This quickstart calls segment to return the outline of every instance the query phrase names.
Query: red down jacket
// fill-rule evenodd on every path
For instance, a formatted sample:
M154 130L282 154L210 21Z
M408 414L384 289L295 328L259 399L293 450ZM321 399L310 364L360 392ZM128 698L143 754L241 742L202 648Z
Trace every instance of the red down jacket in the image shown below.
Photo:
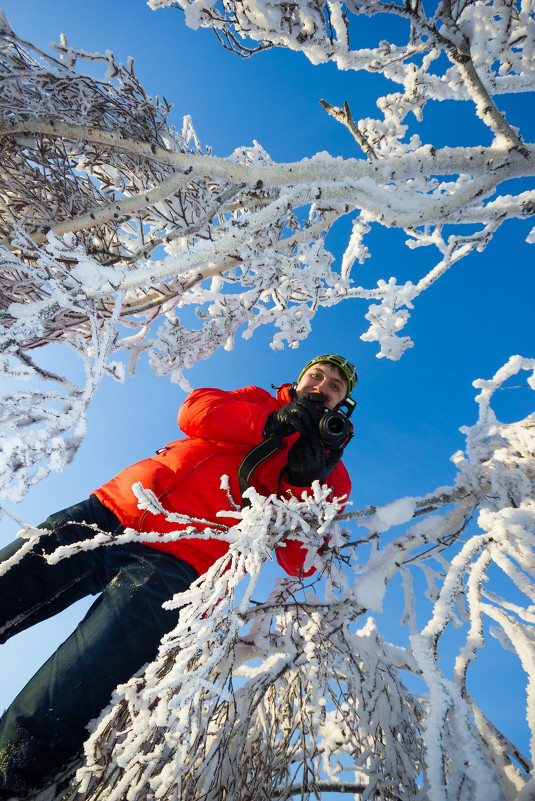
M100 501L116 515L124 526L133 528L140 532L167 532L186 527L165 521L165 516L138 509L138 503L131 486L138 481L154 492L166 510L217 523L234 524L236 519L217 516L217 512L231 509L226 491L220 488L222 475L228 475L231 497L241 502L237 471L245 454L262 440L264 423L269 414L279 409L291 400L291 384L280 386L276 399L263 389L252 386L231 391L207 388L193 391L181 406L178 417L179 428L186 434L186 438L171 443L154 456L130 466L94 492ZM291 486L284 479L279 480L281 469L286 465L288 449L297 437L296 433L285 439L282 448L263 462L252 474L251 485L264 496L276 493L280 497L290 494L300 498L305 488ZM228 550L228 544L216 539L184 539L165 543L145 543L152 547L172 553L194 567L200 575ZM276 549L278 562L289 575L299 575L307 552L297 540L286 540L286 544ZM341 462L332 470L327 480L335 497L349 496L351 484L346 468Z

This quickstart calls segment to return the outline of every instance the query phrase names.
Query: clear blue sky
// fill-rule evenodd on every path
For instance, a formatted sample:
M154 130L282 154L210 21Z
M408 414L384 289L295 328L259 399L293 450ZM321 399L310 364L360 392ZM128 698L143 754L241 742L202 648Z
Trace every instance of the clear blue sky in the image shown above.
M192 385L231 388L252 384L267 387L295 377L302 365L318 352L340 351L357 364L360 376L355 438L345 460L353 480L354 508L426 493L453 480L455 472L449 458L464 443L458 427L474 423L476 415L472 379L491 377L512 353L533 356L534 249L524 243L530 225L513 221L502 228L484 253L472 255L457 265L418 300L405 331L416 343L397 363L375 358L376 346L358 339L366 329L366 304L355 300L317 314L311 337L298 349L273 353L268 345L273 332L261 329L249 342L239 339L233 352L218 352L211 360L196 365L187 375ZM211 31L188 31L179 12L169 9L152 13L142 0L93 0L89 4L62 0L5 0L2 6L16 31L43 48L63 32L72 44L90 51L112 49L121 62L134 55L136 71L149 93L163 95L175 104L171 119L179 128L184 114L190 114L201 141L222 157L256 138L275 161L295 161L325 149L334 155L360 157L348 132L321 109L320 97L340 106L347 99L355 117L376 116L375 100L389 86L382 77L338 72L332 64L314 67L301 55L275 49L245 61L222 49ZM177 386L153 376L143 361L135 378L122 385L105 379L89 412L89 432L74 463L65 473L49 477L12 512L35 525L52 512L86 497L94 488L123 468L177 437L176 412L185 395ZM3 678L0 690L1 709L72 627L75 615L88 605L84 601L79 608L20 636L3 648ZM410 251L399 233L378 229L370 240L372 256L355 276L362 285L373 286L379 277L417 280L432 266L437 255L425 249ZM524 681L510 654L500 655L497 647L479 680L480 692L494 698L495 722L527 747L525 730L519 722L521 698L509 688ZM473 117L469 104L435 104L425 107L421 137L435 145L489 144L489 135ZM533 141L534 115L532 98L507 98L499 103L527 140ZM498 416L507 421L527 413L532 402L529 389L504 392L499 396ZM395 641L399 609L386 605L382 631ZM330 244L339 264L350 223L332 237ZM2 543L12 540L18 526L4 517L0 524ZM59 348L42 357L58 369L57 359L66 359Z

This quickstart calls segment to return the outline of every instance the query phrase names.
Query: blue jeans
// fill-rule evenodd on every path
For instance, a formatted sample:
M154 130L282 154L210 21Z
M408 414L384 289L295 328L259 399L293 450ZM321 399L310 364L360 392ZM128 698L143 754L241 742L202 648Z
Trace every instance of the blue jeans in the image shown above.
M172 555L138 543L100 547L81 552L50 565L42 558L42 552L51 553L56 547L92 537L95 532L82 523L96 523L101 530L120 533L123 529L117 518L95 497L86 500L48 518L40 527L51 530L41 541L0 579L0 644L17 633L59 612L86 595L101 593L76 629L32 678L0 719L0 788L21 792L39 787L79 754L88 735L87 725L110 701L113 690L155 657L162 636L177 624L179 610L164 610L161 605L176 593L186 590L198 576L193 567ZM0 563L12 556L24 542L18 539L0 551Z

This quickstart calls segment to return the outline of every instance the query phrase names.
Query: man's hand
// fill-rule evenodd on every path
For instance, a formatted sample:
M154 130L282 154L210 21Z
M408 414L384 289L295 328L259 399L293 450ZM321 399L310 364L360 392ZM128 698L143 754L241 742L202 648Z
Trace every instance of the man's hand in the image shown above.
M326 468L324 477L325 479L342 458L343 452L345 445L343 447L337 448L331 450L326 453Z
M326 452L324 443L318 435L307 438L300 437L289 450L287 464L287 475L289 482L295 486L310 486L315 479L319 480L322 484L341 459L344 447L331 450Z
M324 412L321 408L327 398L321 393L308 393L300 399L289 403L267 417L264 427L264 439L273 436L283 438L296 432L300 434L300 439L317 435L318 423Z
M302 436L294 443L288 452L287 463L287 479L292 485L302 487L309 487L315 479L322 482L327 474L326 457L324 445L316 429L312 434L306 437Z
M340 460L344 448L333 449L326 452L324 443L319 435L318 426L319 421L325 412L324 405L326 398L322 393L307 393L298 400L290 402L281 409L268 416L264 428L264 439L273 436L283 438L297 432L300 436L288 452L286 476L289 482L294 486L309 487L314 480L324 481L331 471Z

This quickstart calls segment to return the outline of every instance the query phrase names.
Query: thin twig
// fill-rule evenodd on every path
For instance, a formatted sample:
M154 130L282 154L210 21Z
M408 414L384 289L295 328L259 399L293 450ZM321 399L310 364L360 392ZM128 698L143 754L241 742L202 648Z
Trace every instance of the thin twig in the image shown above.
M344 108L343 110L328 103L327 101L320 99L320 103L327 113L346 126L366 155L370 161L372 159L377 159L377 155L375 151L358 128L353 119L347 101L344 101Z

